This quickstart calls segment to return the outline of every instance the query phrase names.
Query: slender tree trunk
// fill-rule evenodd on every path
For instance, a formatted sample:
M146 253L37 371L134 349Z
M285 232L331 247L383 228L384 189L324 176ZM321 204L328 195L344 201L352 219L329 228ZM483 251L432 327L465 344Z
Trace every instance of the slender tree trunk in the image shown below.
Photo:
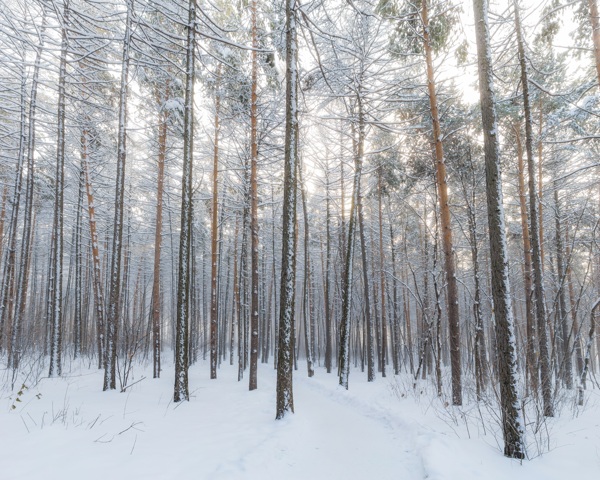
M580 333L580 327L578 317L578 307L579 303L575 298L572 276L571 265L571 261L568 261L566 274L567 278L569 294L570 308L572 323L572 333L571 335L573 339L576 361L576 372L578 377L580 377L583 370L583 354L581 346ZM571 248L569 242L569 229L567 224L565 229L566 241L566 256L569 260L571 257Z
M423 0L422 7L423 37L427 68L427 78L431 113L433 125L433 133L435 145L436 172L440 210L440 216L442 231L442 242L446 275L450 345L452 380L452 405L462 405L461 361L458 292L453 251L453 244L445 164L437 101L432 55L429 31L428 0Z
M301 198L303 211L304 229L304 280L303 311L305 342L308 378L314 376L314 346L311 341L314 332L312 327L313 321L313 313L311 304L312 300L311 278L310 247L310 234L305 185L302 173L302 167L299 163L298 168L298 180L300 188Z
M281 419L287 414L294 412L292 376L293 374L294 336L294 315L296 252L296 204L297 182L296 178L298 149L298 84L297 62L298 58L296 34L296 13L297 5L295 0L286 0L286 108L284 162L283 222L280 308L278 350L276 397L276 418Z
M470 196L465 187L464 192L465 201L467 206L469 237L471 248L471 254L473 266L474 288L474 300L473 311L475 322L474 355L476 384L476 392L477 400L480 401L486 386L485 338L484 333L483 317L481 305L482 297L481 292L479 258L479 252L477 236L477 225L475 211L476 185L476 179L473 168L472 161L471 163L472 179ZM469 159L471 162L470 151L469 153Z
M73 331L73 346L74 348L73 355L75 359L81 354L82 340L82 325L83 321L82 304L83 277L82 246L82 223L83 203L85 179L83 170L80 167L79 191L76 211L76 220L74 236L75 244L75 289L74 293L75 297Z
M560 206L558 194L558 187L555 181L554 190L555 212L556 247L557 277L559 282L558 286L559 290L558 294L559 306L558 312L560 317L557 327L562 338L562 359L559 371L561 371L567 389L573 389L572 357L570 343L570 338L566 305L565 289L566 273L564 266L562 235L562 228L560 214Z
M251 0L250 5L251 9L252 41L253 49L251 54L252 58L251 89L251 134L250 138L251 150L250 192L251 208L251 287L250 356L249 390L257 389L257 375L259 348L259 257L258 195L257 176L258 148L257 127L258 117L257 93L258 71L257 50L258 46L257 27L257 9L256 0Z
M125 182L125 171L127 151L126 147L127 131L127 109L129 74L131 33L132 29L133 0L128 0L127 5L125 38L124 36L119 106L119 118L117 156L117 168L115 194L115 211L113 229L113 238L111 256L109 295L107 318L107 329L104 382L103 390L116 389L117 332L120 321L121 304L121 271Z
M211 222L211 308L210 313L211 335L210 379L217 379L217 350L212 348L213 342L213 335L217 332L218 324L219 307L218 288L218 264L219 260L218 239L218 179L219 157L220 114L221 98L220 91L221 69L221 64L217 68L215 111L215 127L213 149L213 182Z
M361 187L361 180L359 175L356 185L357 189L356 198L357 217L359 229L359 234L361 245L361 254L363 275L364 301L364 312L366 323L366 345L368 382L375 381L375 343L373 319L371 310L369 286L370 286L367 253L366 238L364 226L363 205ZM360 90L357 96L358 116L358 135L355 164L362 164L364 153L365 131L364 115Z
M189 400L188 374L189 358L188 354L189 342L189 304L190 290L189 277L190 255L192 236L193 191L192 185L193 147L194 119L194 89L195 67L196 25L196 0L189 0L186 48L186 68L184 114L184 147L183 156L181 220L177 290L175 356L175 377L174 402Z
M95 207L89 168L89 129L85 125L81 137L81 160L84 173L88 212L91 242L92 260L93 263L92 268L93 272L92 279L97 328L96 329L96 338L98 357L98 369L103 368L105 363L105 329L104 298L102 277L101 270L101 261L99 253L99 245L95 214Z
M526 314L527 336L526 350L527 370L531 390L536 396L539 388L538 380L539 376L538 351L537 327L535 322L534 313L532 279L532 261L531 242L529 232L524 174L523 150L520 131L518 126L513 126L516 142L518 165L519 193L521 226L523 237L524 267L525 304Z
M500 386L500 398L504 445L504 455L511 458L524 458L523 425L520 413L517 388L516 344L514 334L514 320L512 314L508 266L508 254L507 250L499 153L499 145L491 60L491 51L488 26L487 4L485 0L473 0L477 42L479 81L484 143L489 236L491 257L491 277L496 329L497 362Z
M517 0L514 0L515 20L521 76L521 82L523 90L523 98L525 118L526 140L526 150L529 176L530 216L532 252L533 277L539 343L541 383L543 402L544 416L554 416L554 407L552 403L552 388L550 363L546 325L546 310L544 297L543 270L541 258L538 207L538 201L536 193L535 172L533 154L533 138L529 91L529 86L524 43L519 11Z
M58 87L58 109L57 144L54 211L53 232L54 252L53 263L53 288L51 302L51 335L49 377L62 374L62 352L63 292L63 229L64 223L63 216L64 194L65 133L66 106L66 78L69 16L70 14L69 0L65 0L63 7L61 50Z
M248 300L247 295L247 263L248 233L248 223L250 212L250 206L248 200L248 178L246 165L244 167L244 194L242 224L242 237L241 242L239 283L238 320L239 324L238 329L238 354L239 358L238 373L238 381L241 381L247 365L247 348L248 342L247 329L248 321L246 313Z
M382 166L378 170L378 212L379 234L379 252L380 274L381 306L381 365L382 369L381 372L383 377L386 377L387 347L387 338L388 334L387 329L386 304L386 297L385 271L384 269L385 261L383 245L383 217L382 194Z
M234 237L234 250L233 254L234 258L233 273L233 298L232 313L230 345L230 365L234 365L234 353L235 335L236 325L239 331L239 319L238 315L240 298L239 294L238 253L238 251L239 216L236 215Z
M362 172L362 168L365 128L364 121L359 121L357 148L355 155L355 166L352 195L351 200L348 224L348 233L345 239L345 254L342 284L342 307L340 324L339 343L339 357L338 361L339 377L339 384L348 390L350 362L351 311L352 301L353 271L353 265L355 249L355 234L360 191L360 177ZM359 116L363 114L359 105Z
M393 349L394 353L393 363L394 367L394 374L399 374L400 368L400 353L401 349L400 338L400 333L401 329L399 321L398 311L399 307L398 280L398 275L396 265L396 258L394 236L393 226L391 221L389 221L390 239L390 248L392 267L392 280L393 302L393 317L394 333L393 337L394 347ZM404 315L406 322L405 327L407 343L407 349L410 359L411 371L412 373L412 337L410 329L410 316ZM388 220L390 217L390 203L388 197ZM404 309L406 307L405 302L403 302Z
M331 314L330 289L330 277L329 273L331 266L331 219L329 169L327 163L326 176L326 243L325 247L326 249L325 270L323 273L324 281L325 337L325 366L327 373L331 373L333 356L333 328Z
M156 209L154 244L153 279L151 303L152 327L153 376L153 378L159 378L161 370L161 270L160 262L161 258L163 213L163 200L165 169L165 163L167 147L167 124L169 115L164 103L168 100L170 93L170 86L168 80L164 92L164 96L162 99L157 87L156 98L159 110L157 169L157 186Z

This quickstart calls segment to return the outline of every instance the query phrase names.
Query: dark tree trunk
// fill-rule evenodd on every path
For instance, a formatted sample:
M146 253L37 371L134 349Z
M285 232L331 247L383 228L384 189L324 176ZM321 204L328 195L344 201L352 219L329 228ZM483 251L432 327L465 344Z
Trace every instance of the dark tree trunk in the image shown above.
M292 376L293 372L294 340L294 316L296 253L296 205L297 183L296 175L297 169L298 128L297 65L296 17L296 4L294 0L286 0L286 106L284 162L283 222L280 308L279 326L276 399L276 419L282 419L287 414L294 412Z
M478 58L479 82L484 143L489 236L491 257L491 276L496 326L497 363L500 385L500 399L505 457L524 459L523 426L520 414L517 390L516 344L514 338L514 321L512 316L508 266L508 254L507 250L499 153L499 146L491 60L491 50L489 38L487 7L485 0L473 0L474 8Z
M252 39L253 48L252 53L251 110L251 161L250 184L251 218L251 296L250 319L250 357L249 390L257 389L257 375L259 348L259 262L258 190L257 179L258 145L257 131L258 127L257 94L258 72L257 47L258 49L256 0L252 0L250 5L251 9Z
M521 72L521 83L523 90L523 99L525 119L526 141L526 151L528 167L531 235L532 253L533 277L539 345L541 382L544 416L554 416L554 407L552 401L552 390L550 362L547 334L547 320L543 280L543 268L541 256L541 241L539 227L538 203L535 180L535 169L533 155L533 141L532 122L529 93L529 85L523 36L518 4L516 0L514 4L516 33L517 37L519 60Z
M177 290L175 354L175 375L174 402L189 400L188 374L189 358L189 310L190 288L190 255L192 236L193 191L192 185L194 110L195 49L196 43L196 0L189 0L186 48L186 67L184 113L184 137L182 184L181 222Z
M62 374L62 353L63 287L62 283L63 271L63 239L64 173L65 149L66 89L66 78L69 17L70 13L69 0L66 0L63 7L61 51L59 73L58 93L57 134L57 144L53 232L53 266L51 308L51 333L49 377Z

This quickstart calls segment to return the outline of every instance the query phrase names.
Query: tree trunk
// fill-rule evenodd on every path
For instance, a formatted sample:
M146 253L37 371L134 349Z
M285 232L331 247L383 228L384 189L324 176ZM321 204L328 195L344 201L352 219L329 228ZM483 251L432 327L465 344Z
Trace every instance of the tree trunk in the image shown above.
M536 396L539 388L538 381L539 376L538 353L538 341L536 333L537 329L534 317L533 293L532 284L532 263L531 242L529 232L524 174L523 150L520 131L518 126L513 126L516 142L518 165L519 194L521 225L523 237L525 302L527 334L526 353L527 372L530 383L531 390Z
M447 290L448 314L452 379L452 405L462 405L461 361L458 292L453 251L453 244L445 164L435 85L433 65L429 31L428 6L428 0L422 0L422 7L423 37L427 68L427 78L435 147L436 167L436 175L438 187L438 196L440 208L440 216L442 231L442 241Z
M115 211L113 229L113 238L111 256L109 295L107 318L107 329L104 386L103 390L116 389L117 332L120 319L121 303L121 270L125 179L127 127L127 109L130 55L133 7L133 0L127 0L126 27L124 40L119 105L119 118L117 156L117 168L115 194Z
M367 366L367 373L368 381L371 382L375 380L375 347L374 328L370 302L370 298L369 285L370 287L367 253L366 239L364 225L363 208L360 173L355 184L357 189L356 197L357 217L359 229L359 234L361 246L361 254L363 275L364 303L364 312L366 323L366 344ZM364 114L363 110L362 101L360 90L357 96L358 116L358 136L355 162L357 166L356 171L361 172L364 154L365 132ZM347 288L352 288L350 283Z
M164 97L161 99L158 88L156 92L156 98L159 110L157 169L157 186L156 209L154 244L153 279L151 303L152 327L153 376L153 378L159 378L161 370L161 271L160 267L162 240L163 206L163 200L165 169L165 163L167 147L167 124L169 115L164 103L168 100L170 93L169 81L167 81L164 92Z
M491 277L496 329L497 362L500 386L500 399L504 444L504 455L511 458L524 458L523 425L520 413L517 390L516 346L514 334L514 321L512 315L508 265L508 257L505 228L496 113L491 60L491 51L488 26L487 5L485 0L473 0L478 58L479 84L484 142L489 235L491 258Z
M528 76L523 36L517 0L514 0L515 21L523 96L526 136L526 149L529 178L530 221L531 227L532 259L534 278L533 277L540 355L540 369L544 416L554 416L554 407L552 403L552 389L550 363L546 325L546 311L544 295L543 272L541 257L541 242L539 230L538 201L536 191L535 172L532 146L533 142L532 121L530 105Z
M83 207L84 185L85 182L83 170L80 168L79 190L76 211L76 220L74 236L75 244L75 298L73 328L73 355L76 360L81 353L83 312L82 314L83 267L82 256L82 219Z
M304 276L303 313L307 370L308 377L314 376L314 346L311 339L314 338L312 301L311 297L312 293L311 282L310 243L310 235L305 186L302 171L302 166L298 164L298 180L300 188L301 198L303 211L304 229Z
M297 166L298 131L297 62L298 57L296 35L296 4L294 0L286 0L286 107L285 130L284 165L283 220L280 310L279 327L276 398L276 419L282 419L287 414L294 412L292 377L293 376L294 334L295 275L296 263L296 204L297 182L296 178Z
M382 377L386 377L387 347L387 338L388 334L387 329L386 306L386 297L385 271L384 269L385 261L383 245L383 217L382 194L382 166L378 170L378 212L379 234L379 252L380 274L381 306L381 355Z
M174 402L189 400L188 374L189 358L188 354L189 342L189 299L190 295L189 272L192 235L193 192L192 183L194 114L195 47L196 43L196 0L189 0L186 48L186 67L184 113L184 140L182 178L181 226L180 235L179 258L177 289L176 325L175 354L175 377Z
M81 137L82 146L81 153L82 168L84 172L89 222L93 266L92 267L93 272L92 279L97 328L96 329L96 338L98 357L98 369L104 368L105 362L105 328L104 299L101 268L101 261L99 253L99 245L95 214L95 207L90 175L89 168L89 129L85 125Z
M218 239L218 179L219 157L220 112L221 98L220 91L221 69L220 63L217 69L215 111L215 125L213 149L213 183L211 221L211 304L210 314L211 336L210 378L217 379L217 354L216 349L212 348L213 342L213 335L216 331L218 324L219 307L218 288L218 264L219 260Z
M573 384L572 359L570 344L570 338L566 305L565 289L566 273L564 266L562 235L562 228L560 214L560 206L558 194L558 187L555 181L554 190L555 212L556 248L557 274L558 282L559 319L557 327L561 339L562 351L560 357L562 357L559 370L564 381L567 389L573 389Z
M474 167L469 151L470 168L472 175L470 195L463 183L465 201L467 208L467 217L473 269L474 287L474 300L473 311L475 322L474 355L476 388L476 397L479 402L486 387L487 374L486 357L483 317L481 306L482 297L481 292L480 274L479 265L479 252L477 236L477 224L475 211L476 189L476 179Z
M342 309L340 322L338 367L339 371L339 384L348 390L350 360L351 313L352 299L353 273L353 267L355 243L355 233L357 218L357 208L359 203L360 187L360 178L362 171L362 166L364 142L364 122L359 121L359 126L357 146L357 151L355 154L355 167L352 193L348 223L348 232L345 238L345 254L342 284ZM362 115L362 108L359 103L359 116Z
M578 313L579 301L575 299L574 289L572 280L571 261L569 260L567 265L567 269L566 273L567 277L572 325L571 336L573 339L576 362L576 372L578 377L581 376L583 369L583 355L580 336L581 336L580 327L578 319ZM567 224L565 229L566 241L566 258L571 259L571 248L569 242L569 228Z
M330 297L330 276L329 272L331 267L331 226L330 193L329 172L327 163L326 170L326 240L325 238L326 246L325 271L323 272L324 280L325 338L325 366L327 373L331 373L333 356L333 330Z
M251 134L250 138L251 150L250 192L251 208L251 282L250 337L250 357L249 390L257 389L257 375L259 348L259 257L258 195L257 176L258 147L257 126L258 119L257 102L258 65L257 56L258 41L257 32L257 9L256 0L251 0L250 6L251 10L252 40L253 49L251 54L252 58L251 89Z
M53 246L54 255L53 260L53 284L51 302L51 333L50 356L49 377L62 374L62 327L63 313L62 309L63 295L62 279L63 275L63 233L64 177L65 143L66 95L65 89L66 85L66 76L68 41L67 28L68 30L70 9L69 0L65 0L63 8L61 50L58 85L57 140L56 170L54 195Z

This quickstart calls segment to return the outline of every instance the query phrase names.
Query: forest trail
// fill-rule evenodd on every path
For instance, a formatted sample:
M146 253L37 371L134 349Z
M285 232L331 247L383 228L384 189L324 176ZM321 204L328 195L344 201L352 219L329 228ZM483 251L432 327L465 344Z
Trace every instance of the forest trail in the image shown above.
M414 480L426 478L419 453L416 449L415 426L401 422L384 409L360 400L337 385L337 376L320 371L318 378L307 378L302 371L296 375L294 381L295 415L276 423L270 435L242 460L248 472L263 472L262 478L311 479L397 479ZM271 378L263 379L267 389L271 389ZM223 479L232 478L224 474ZM242 476L238 478L255 478Z

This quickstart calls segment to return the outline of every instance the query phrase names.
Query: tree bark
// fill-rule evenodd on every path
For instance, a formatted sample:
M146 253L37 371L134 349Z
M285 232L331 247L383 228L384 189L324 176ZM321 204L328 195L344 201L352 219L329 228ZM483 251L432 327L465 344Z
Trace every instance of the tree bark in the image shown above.
M175 351L175 377L174 402L189 400L188 374L189 358L188 352L189 346L189 322L190 274L189 270L192 235L192 226L193 192L192 185L194 110L195 50L196 42L196 0L189 0L186 48L186 67L184 113L184 138L182 184L181 222L177 287L176 328Z
M532 254L533 277L539 345L541 382L544 416L554 416L554 407L552 403L552 388L550 363L547 334L547 320L543 280L543 269L541 257L541 242L539 230L538 201L536 192L535 171L533 155L533 138L529 91L529 85L524 43L519 10L517 0L514 0L515 23L517 38L519 60L521 72L521 82L523 90L523 99L525 119L526 141L526 150L529 178L529 196Z
M211 336L210 375L211 379L217 379L217 353L216 348L212 348L214 336L218 336L217 332L219 311L218 284L218 264L219 260L218 237L218 179L219 157L220 112L221 100L220 90L221 70L221 64L217 68L216 92L215 107L215 125L213 149L213 177L212 181L213 185L212 200L211 223L211 304L210 314Z
M473 0L477 41L479 84L484 142L489 238L491 257L491 274L496 330L497 362L500 386L500 398L504 445L504 455L511 458L524 458L523 425L520 413L517 390L516 344L514 334L514 322L512 314L508 266L508 254L507 250L499 153L499 145L491 60L491 51L488 26L487 4L485 0Z
M165 164L167 145L167 124L169 115L164 104L168 99L170 94L170 88L169 81L167 81L162 100L157 87L156 96L157 104L160 109L158 131L157 180L156 215L155 223L153 273L153 279L151 303L152 327L153 375L153 378L159 378L161 370L161 269L160 262L161 258L163 211L163 200L165 169Z
M66 108L66 79L68 36L67 32L70 12L69 0L65 0L63 7L61 49L58 86L57 141L54 212L53 229L53 284L51 302L51 332L50 355L49 377L62 374L62 347L63 287L62 283L63 271L63 232L64 222L63 217L64 195L65 130Z
M428 6L428 0L423 0L421 14L423 26L423 37L426 60L428 89L435 147L436 169L436 178L438 186L438 199L440 207L440 217L442 232L442 242L446 280L448 311L452 381L452 405L462 405L461 359L458 291L455 268L447 181L441 130L438 109L429 29Z
M258 145L257 130L258 114L257 95L258 73L257 48L258 49L256 0L252 0L250 4L251 9L252 41L253 49L251 54L252 58L251 87L251 134L250 138L251 150L250 192L251 208L251 298L250 321L250 357L249 390L257 389L257 375L259 348L259 262L258 190L257 179Z
M567 278L569 294L570 308L572 323L571 337L573 338L574 348L576 360L576 372L578 377L580 376L583 370L583 355L580 336L581 336L578 314L579 301L575 299L571 267L571 261L568 261L566 274ZM566 243L566 249L565 251L567 259L571 259L571 248L569 242L569 228L567 224L565 229Z
M382 167L380 166L378 170L378 212L379 234L379 255L380 273L381 307L381 357L382 377L386 377L387 347L387 338L388 334L386 312L386 293L385 272L384 268L385 262L383 243L383 217L382 194Z
M561 355L562 359L559 370L568 390L573 388L572 355L570 345L570 338L566 305L565 287L566 273L564 266L562 234L562 227L560 215L560 205L558 193L558 187L555 181L554 190L555 214L556 253L558 288L558 300L559 306L558 310L559 318L557 329L561 337L561 342L562 350Z
M312 294L311 272L310 253L310 233L305 186L302 170L302 166L298 164L298 178L300 189L303 212L304 228L304 258L303 313L307 370L308 377L314 376L314 343L311 341L314 337L313 318L314 320L312 305L313 299L311 298Z
M537 329L534 317L534 313L532 281L532 262L531 243L529 231L525 188L524 171L523 150L519 126L513 126L517 150L518 170L520 212L521 220L521 226L523 237L525 302L527 334L526 352L527 372L530 383L531 390L536 396L539 388L538 380L539 376L538 353L538 348Z
M294 331L294 316L296 253L296 214L298 129L297 64L298 58L296 34L296 13L297 5L295 0L286 0L285 7L286 15L286 102L284 161L283 222L280 309L279 326L276 398L276 419L282 419L287 414L294 412L293 391L293 367L294 345L293 337Z

